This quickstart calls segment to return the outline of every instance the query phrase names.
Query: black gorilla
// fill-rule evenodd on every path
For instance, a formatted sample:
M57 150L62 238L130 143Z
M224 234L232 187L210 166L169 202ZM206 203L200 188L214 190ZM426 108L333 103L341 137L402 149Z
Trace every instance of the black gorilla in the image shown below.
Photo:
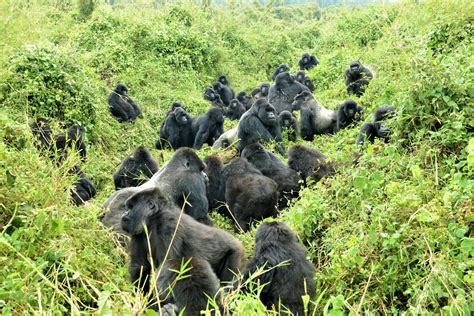
M301 180L296 171L288 167L276 156L266 150L262 145L257 143L246 146L240 155L245 158L265 176L277 182L280 199L279 207L283 208L287 206L289 200L297 196L300 188L299 181Z
M210 102L212 106L222 108L224 107L224 104L219 94L215 92L212 88L206 88L204 92L204 99Z
M124 206L126 211L121 218L122 229L131 236L130 249L130 260L129 271L132 282L146 293L149 289L149 281L152 265L156 268L164 263L165 256L171 260L186 257L198 258L208 262L222 283L233 279L233 271L237 271L242 261L243 255L243 248L240 242L228 233L222 230L204 225L196 221L188 215L183 213L180 219L180 209L172 200L164 188L158 187L147 187L135 193L127 199ZM144 225L147 227L148 235L145 231ZM152 262L148 261L151 254Z
M297 120L295 116L290 112L285 110L280 113L278 118L279 120L279 124L282 131L286 130L287 132L288 140L294 142L296 141L297 137Z
M271 78L274 82L275 81L278 75L284 72L289 72L290 68L285 64L280 64L274 72Z
M163 298L161 311L162 315L180 315L180 311L184 309L183 315L190 316L200 315L200 311L205 310L208 306L208 297L218 302L219 300L219 290L220 282L208 261L198 258L178 258L180 259L167 260L163 268L157 282L158 291ZM215 310L211 315L216 315ZM208 310L212 310L211 305Z
M244 113L246 112L246 108L240 103L238 99L232 99L230 103L229 107L226 113L226 117L227 117L231 120L239 120Z
M119 169L113 176L116 191L127 187L135 187L140 185L147 181L150 178L158 171L158 166L148 150L142 146L138 146L135 150L132 156L125 159L122 163Z
M354 100L347 100L339 107L337 115L337 131L345 128L352 124L356 120L360 119L364 112L363 108L357 104Z
M79 178L74 184L72 189L70 190L73 204L77 206L82 204L87 201L93 198L96 194L96 189L94 185L81 169L79 165L76 165L68 171L68 175L75 175L79 177Z
M220 214L226 215L226 211L220 210L226 208L221 206L223 206L225 202L225 184L222 172L223 168L223 164L221 159L217 156L209 156L204 159L205 167L204 171L208 177L209 182L207 188L207 197L209 205L209 210L218 210Z
M135 103L128 95L128 89L124 84L120 84L114 89L109 96L108 101L111 112L114 117L116 117L119 122L131 121L135 121L137 117L141 116L141 111Z
M359 145L363 145L366 139L371 143L375 143L374 142L376 138L381 138L385 143L389 142L390 131L383 123L379 122L374 122L370 123L367 123L363 125L360 132L356 143Z
M300 71L301 70L308 70L318 65L319 65L319 61L316 58L316 57L307 53L304 53L301 58L299 62Z
M308 88L304 85L296 81L294 77L287 72L283 72L277 76L275 84L270 89L268 97L269 102L274 106L278 114L284 110L292 111L291 105L294 99L298 94L304 91L310 92Z
M277 149L283 156L285 153L283 148L281 145L282 137L280 127L278 123L278 119L275 112L275 108L266 100L260 97L242 117L239 122L238 129L238 137L240 140L238 147L240 153L247 145L258 142L265 143L271 141L275 141L280 144L278 145Z
M205 142L210 146L212 146L215 140L219 138L219 136L223 134L224 130L223 123L224 125L224 117L222 109L215 107L211 107L205 114L194 118L191 125L193 138L194 140L193 147L196 149L200 149Z
M234 93L232 89L218 81L213 84L213 89L220 97L225 106L229 106L230 102L234 97Z
M277 215L277 205L279 196L277 183L264 175L244 158L236 158L224 167L223 171L223 175L225 183L225 192L226 202L230 209L232 216L237 222L235 227L237 231L239 226L244 232L248 230L249 226L252 221L275 216Z
M354 94L359 97L362 96L366 88L373 76L372 72L366 67L362 65L359 61L353 61L348 69L346 69L344 73L346 80L347 94Z
M257 88L252 91L252 97L256 98L254 99L263 98L268 98L268 96L270 89L270 84L266 83L263 83Z
M296 145L289 148L288 157L288 164L290 168L298 172L303 180L305 185L307 185L306 179L309 178L317 182L326 177L334 175L336 166L334 162L326 162L326 156L319 151L311 149L302 145Z
M226 76L225 75L221 75L218 79L218 81L222 83L224 85L229 87L230 85L230 84Z
M253 102L251 97L246 94L246 92L242 91L237 95L237 99L245 108L245 110L248 110L251 106Z
M280 315L285 311L284 307L289 310L292 314L301 316L305 315L302 296L307 295L312 299L315 294L315 287L313 278L314 270L314 266L306 259L307 253L303 246L299 243L296 236L286 224L279 222L268 222L261 224L257 230L255 237L255 248L253 256L246 266L243 272L243 286L244 290L248 290L248 284L245 282L254 274L253 280L264 286L260 294L260 298L263 304L269 309L275 308L278 310L281 302L282 308ZM265 272L256 276L254 275L258 269L263 269Z
M374 117L374 122L382 121L383 120L393 117L393 116L395 113L395 108L392 106L388 105L384 105L379 107L375 110Z
M188 113L181 107L177 107L170 111L161 127L160 132L159 138L155 145L157 149L164 149L166 144L169 144L173 150L183 147L192 147L194 139L192 132L192 120Z
M295 97L292 106L292 110L300 110L301 115L300 120L301 127L300 132L302 138L308 141L312 141L315 135L328 134L326 133L332 134L336 132L337 128L337 114L335 111L329 110L322 106L315 100L313 95L308 91L304 91Z
M180 148L174 154L169 162L153 176L150 180L138 187L130 187L116 191L112 195L104 204L104 208L110 210L102 217L101 222L107 227L112 227L116 232L123 233L120 224L120 219L125 210L125 204L127 199L134 194L150 187L159 187L175 204L180 209L184 207L184 212L200 222L212 226L212 222L208 215L208 202L206 194L206 189L208 182L208 177L203 171L205 167L204 164L193 150L189 148Z
M313 83L309 77L307 76L303 70L301 70L297 72L295 80L299 82L304 85L312 92L315 90L315 87Z

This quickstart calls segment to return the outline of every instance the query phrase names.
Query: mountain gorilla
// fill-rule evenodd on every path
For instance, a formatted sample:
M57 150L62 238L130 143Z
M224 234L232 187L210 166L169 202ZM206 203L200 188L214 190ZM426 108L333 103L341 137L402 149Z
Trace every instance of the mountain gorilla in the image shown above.
M337 131L338 131L347 127L357 120L360 119L364 112L363 108L357 104L354 100L347 100L339 107L337 115Z
M270 84L266 83L263 83L257 88L252 91L252 95L255 99L262 98L268 98L268 96L270 88Z
M218 79L218 82L220 82L224 85L228 87L230 86L230 84L226 76L225 75L221 75Z
M301 126L300 132L302 139L309 141L313 141L314 135L329 134L334 134L337 129L337 115L335 111L329 110L322 106L315 100L313 95L308 91L304 91L295 97L292 106L292 110L300 110L301 114L301 118L300 122Z
M375 110L374 117L374 122L364 124L362 127L356 143L359 145L363 145L366 138L370 143L374 143L375 138L381 138L385 143L389 143L390 133L390 129L385 126L381 121L390 118L394 116L395 112L395 108L388 105L384 105L379 107Z
M233 90L229 87L223 84L219 81L218 81L213 84L213 90L218 94L219 94L221 99L224 104L224 105L228 106L229 105L231 100L234 98L234 94Z
M217 149L222 148L226 148L238 140L238 126L227 131L220 136L214 143L212 147L212 148Z
M389 105L384 105L379 107L375 110L374 117L374 122L376 122L380 121L393 117L396 111L394 107Z
M290 112L285 110L280 113L278 118L281 130L283 131L286 130L287 132L288 140L294 142L296 141L297 137L297 120L295 116Z
M121 218L122 229L131 236L130 248L130 260L129 271L132 282L146 293L149 291L149 280L153 264L156 269L164 263L165 255L169 260L191 257L207 261L221 282L232 281L233 273L240 267L243 257L243 248L241 242L223 230L207 226L196 221L188 215L183 213L180 219L180 209L172 200L164 188L151 186L138 191L127 199L124 206L126 211ZM152 262L148 260L151 254ZM147 227L147 234L143 227Z
M301 58L299 62L300 70L308 70L318 65L319 65L319 61L316 58L316 57L307 53L304 53Z
M241 118L238 125L238 137L240 140L238 147L240 153L247 145L258 142L265 143L271 141L275 141L278 143L276 148L282 155L286 155L283 146L281 145L282 139L281 131L275 111L275 108L266 100L260 97L252 106Z
M208 101L212 103L210 104L215 107L222 108L224 107L224 104L219 94L215 92L212 88L206 88L204 92L204 94L203 98Z
M160 131L159 140L156 142L155 147L160 150L165 148L168 143L174 151L182 147L191 147L193 144L192 130L191 126L192 120L188 113L181 107L177 107L170 111L164 121L161 127Z
M346 80L347 94L354 94L359 97L362 96L366 88L371 80L372 80L373 76L372 72L366 67L361 64L360 61L353 61L348 69L346 69L344 73Z
M137 117L141 116L141 111L139 107L135 103L128 95L128 89L124 84L120 84L114 89L109 96L108 101L111 112L114 117L116 117L119 122L131 121L135 121Z
M81 205L85 202L93 198L96 194L96 189L94 185L81 169L79 165L77 165L68 171L68 175L76 175L80 178L75 182L71 191L71 195L73 204L77 206Z
M287 206L289 200L298 196L299 188L300 190L299 181L301 180L296 171L288 167L276 156L268 151L261 145L257 143L255 143L245 147L242 152L241 156L246 159L265 176L277 182L280 199L279 206L283 208Z
M290 68L285 64L280 64L277 68L273 74L271 78L274 82L278 75L284 72L289 72L290 70Z
M150 178L158 171L158 166L148 150L142 146L138 146L135 150L132 156L125 159L122 163L119 169L113 176L116 191L127 187L135 187L140 185L147 181Z
M236 158L224 167L223 171L223 175L225 183L225 194L226 202L229 207L232 218L236 221L235 228L237 232L240 228L245 232L249 229L250 223L254 220L260 220L264 218L276 216L278 212L276 208L279 196L277 183L273 180L265 176L244 158Z
M167 260L163 268L157 282L158 291L163 298L161 311L162 315L181 315L180 311L184 309L183 315L188 316L200 315L200 312L204 310L209 306L208 301L208 297L218 302L219 300L219 290L220 282L208 261L198 258L178 258L180 259ZM180 271L186 271L181 274ZM215 312L210 315L216 315Z
M220 209L225 202L225 184L222 172L223 168L223 164L221 159L217 156L209 156L204 159L205 167L204 171L208 177L209 182L207 188L207 198L209 205L209 211L214 210L218 210L219 213L226 215L226 210L222 211Z
M295 80L299 82L304 85L312 92L315 90L315 87L313 83L309 77L307 76L303 70L301 70L297 72Z
M211 107L205 114L195 117L192 121L191 128L194 141L193 146L197 150L201 148L204 143L206 143L210 146L212 146L215 140L219 138L223 134L224 130L223 123L224 125L224 119L223 110L217 107Z
M178 208L184 207L184 212L200 222L212 226L212 222L208 215L208 202L206 194L206 188L208 181L208 176L203 172L205 165L191 148L180 148L174 154L169 162L161 169L148 181L137 187L130 187L114 192L108 200L104 203L103 208L110 210L100 219L104 226L113 228L113 230L119 233L123 233L120 223L120 219L125 210L125 204L127 199L134 194L151 187L158 187L175 203Z
M286 224L279 222L267 222L261 224L257 230L255 237L255 248L253 256L246 266L243 272L243 278L241 281L244 291L250 291L247 281L258 270L262 268L265 272L255 277L253 281L258 283L264 286L260 293L260 300L270 311L274 306L278 311L280 303L294 315L305 316L304 305L302 296L307 295L311 298L315 296L315 287L313 277L314 271L314 267L307 259L307 253L303 246L299 243L296 236Z
M242 91L237 95L237 99L245 108L245 110L248 110L251 106L253 102L252 103L252 98L245 93L247 92Z
M231 120L239 120L241 117L246 111L246 109L238 99L232 99L230 103L229 107L226 113L226 117L227 117Z
M298 172L298 173L303 180L306 187L307 183L305 179L309 178L317 182L326 177L334 175L336 166L334 162L326 162L326 156L319 151L311 149L302 145L297 145L290 147L288 154L288 164L290 168Z
M276 79L275 85L270 88L268 99L270 103L274 106L278 114L284 110L287 110L291 112L292 107L292 103L295 97L300 93L304 91L310 92L308 88L304 85L296 81L294 77L287 72L285 72L278 75Z

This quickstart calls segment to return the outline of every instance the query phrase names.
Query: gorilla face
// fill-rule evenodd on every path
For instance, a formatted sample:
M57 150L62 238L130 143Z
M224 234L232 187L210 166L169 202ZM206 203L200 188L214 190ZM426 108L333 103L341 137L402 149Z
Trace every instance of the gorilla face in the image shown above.
M277 122L277 118L275 108L269 103L264 99L259 99L258 101L257 99L258 112L258 116L261 121L266 125L271 126L276 124Z
M190 123L190 120L188 115L185 110L180 107L179 107L175 109L173 113L174 113L175 119L178 125L183 126L184 126Z
M301 109L302 105L311 97L311 93L307 91L304 91L302 92L296 96L292 104L292 109L293 111L297 111Z
M376 130L376 135L380 138L386 139L389 137L390 131L385 125L379 122L375 122L374 125L374 126Z
M216 96L215 91L211 88L206 88L204 92L204 99L212 102L212 101L216 100Z
M219 77L218 80L218 81L224 85L229 85L229 82L225 75L223 75Z
M219 82L215 82L213 85L213 87L214 91L219 92L223 89L223 85L222 83L218 81Z
M266 83L262 84L260 88L260 92L262 96L268 96L269 90L270 89L270 85Z
M115 92L121 95L126 96L128 95L128 89L125 85L121 84L117 85L117 86L115 90Z
M260 225L256 232L255 239L256 244L263 241L268 240L278 241L283 242L296 242L297 240L295 235L287 225L283 223L279 222L265 222Z
M346 102L346 105L344 109L344 113L345 113L347 117L354 118L356 115L357 110L357 106L356 102L350 100Z
M220 108L214 107L208 111L209 117L211 120L220 124L224 122L224 117L223 112Z
M292 114L288 111L284 110L286 111L282 111L279 116L280 118L280 123L281 127L291 127L292 120L293 118Z
M350 65L350 69L351 73L356 74L360 74L360 71L361 65L359 61L353 61Z
M301 82L299 83L304 83L305 77L306 76L304 71L298 71L298 73L296 75L296 81Z
M307 64L310 60L310 55L308 53L304 53L302 57L302 60L304 64Z

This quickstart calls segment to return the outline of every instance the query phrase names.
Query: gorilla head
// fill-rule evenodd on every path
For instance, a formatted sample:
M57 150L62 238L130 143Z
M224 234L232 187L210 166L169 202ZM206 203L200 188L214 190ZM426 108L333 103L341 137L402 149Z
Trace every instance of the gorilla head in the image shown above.
M293 102L292 105L292 111L299 111L304 104L312 99L313 99L313 95L308 91L303 91L295 97Z
M224 85L219 81L218 81L214 83L213 86L213 90L218 93L223 89Z
M218 81L224 85L229 86L229 82L226 76L224 75L223 75L219 77L218 80Z
M118 94L125 96L129 95L128 94L128 88L123 84L118 84L114 91Z
M211 102L216 100L218 96L214 90L215 89L210 88L206 88L204 92L204 99Z
M291 69L285 64L280 64L273 74L272 76L272 80L275 80L277 76L281 73L286 72L287 72Z
M277 242L297 242L297 239L295 235L287 225L283 223L279 222L263 222L259 227L255 235L255 243L258 244L265 240L271 240Z
M356 61L351 62L350 67L350 72L353 74L357 74L357 75L361 73L361 65L360 61L356 60Z
M304 71L302 70L301 70L297 72L296 76L296 80L299 82L304 84L304 82L306 75Z
M282 72L276 77L275 84L278 88L282 88L287 85L295 82L295 77L287 72Z
M278 121L276 114L275 108L266 100L262 98L259 98L254 104L254 105L257 109L257 115L264 125L269 126L273 126L277 125Z
M181 107L178 107L174 109L173 113L176 123L181 126L184 126L190 123L190 118L186 111Z

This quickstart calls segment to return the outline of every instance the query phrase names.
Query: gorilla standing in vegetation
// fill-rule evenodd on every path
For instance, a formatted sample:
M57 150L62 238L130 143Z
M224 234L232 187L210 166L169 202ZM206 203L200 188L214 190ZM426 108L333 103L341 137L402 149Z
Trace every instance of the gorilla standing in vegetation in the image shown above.
M231 101L229 107L227 111L226 116L227 117L231 120L239 120L241 117L246 111L245 107L240 103L238 99L234 99L232 100Z
M253 281L265 286L260 293L260 298L263 304L270 310L274 307L278 310L280 306L280 303L294 315L304 316L305 314L302 296L307 295L312 299L315 294L315 287L313 278L314 270L314 266L306 259L307 253L303 246L299 243L296 236L286 224L279 222L267 222L261 224L257 230L255 237L255 248L253 256L246 266L243 272L242 286L244 290L248 290L248 286L245 282L253 276L259 269L263 269L264 273L254 276ZM282 306L281 313L285 310Z
M253 102L252 103L252 98L245 93L247 92L242 91L237 95L237 99L245 108L245 110L248 110L251 106Z
M232 89L218 81L213 84L213 89L220 97L225 106L229 106L230 102L234 97L234 93Z
M295 116L290 112L285 110L280 113L278 118L279 120L280 127L282 131L286 130L287 132L288 140L294 142L296 141L297 137L297 120Z
M278 190L277 183L264 175L244 158L236 158L224 167L223 173L225 184L225 194L226 200L234 219L238 222L235 224L236 231L240 227L245 233L249 228L250 223L254 220L260 220L264 218L277 216Z
M205 167L204 171L208 177L209 182L207 188L207 197L209 205L209 210L219 210L219 213L225 215L220 209L225 202L225 184L222 172L223 168L223 164L221 159L217 156L209 156L204 159Z
M79 165L77 165L68 171L68 175L76 175L79 177L78 181L74 183L73 187L71 190L71 195L74 205L78 206L91 199L96 195L96 189L94 185L81 169Z
M208 215L208 202L206 194L206 188L208 181L208 176L203 172L205 165L191 148L180 148L174 154L169 162L148 181L140 186L127 188L114 192L110 198L105 202L103 207L110 210L100 219L104 226L113 228L117 233L123 233L120 224L120 219L125 210L125 202L130 196L147 188L154 187L158 187L175 203L178 208L184 207L185 213L202 223L212 226L212 222Z
M142 146L138 146L135 150L132 156L125 159L122 163L119 169L113 176L116 191L128 187L135 187L140 185L147 181L150 178L158 171L158 166L148 150Z
M215 107L222 108L224 107L224 104L219 94L215 92L212 88L206 88L204 92L204 99L212 103L210 104Z
M303 70L300 70L296 75L296 81L297 81L304 85L312 92L315 90L315 87L313 83L309 77L307 76Z
M288 164L290 168L298 172L301 178L302 178L306 187L307 183L305 179L309 178L317 182L321 180L322 178L334 175L335 171L335 162L326 163L326 156L319 151L311 149L302 145L296 145L289 148L288 157Z
M247 145L258 142L265 143L271 141L275 141L280 144L277 146L277 150L284 156L285 152L281 144L282 138L280 127L278 123L278 119L275 112L275 108L265 99L261 98L256 101L252 106L242 117L239 122L238 129L238 137L240 140L238 147L240 153Z
M374 122L364 124L362 127L356 143L359 145L363 145L366 139L373 144L376 138L380 138L386 143L388 143L390 139L390 129L385 126L381 121L392 117L395 113L395 108L388 105L384 105L377 108L374 114Z
M301 70L308 70L318 65L319 65L319 61L316 58L316 57L307 53L304 53L301 58L299 62L300 71Z
M262 83L259 88L257 88L252 91L252 95L255 99L264 98L268 98L268 96L270 88L270 84L266 83Z
M156 142L155 147L160 150L165 148L165 144L169 144L173 150L183 147L191 147L194 141L192 133L192 119L184 109L180 107L176 107L174 110L170 111L161 127L160 132L159 140Z
M217 139L223 134L224 130L223 123L224 125L224 117L222 109L215 107L211 107L206 114L196 117L192 121L191 127L194 141L193 146L196 149L200 149L205 142L211 147Z
M295 97L292 106L292 110L300 110L301 114L301 126L300 133L302 138L308 141L312 141L315 135L328 134L326 133L333 134L337 131L337 113L322 106L317 102L309 91L304 91Z
M141 111L135 103L128 95L128 89L124 84L119 84L111 93L108 99L108 101L112 115L117 118L119 122L131 121L135 121L137 117L141 116Z
M350 94L354 94L360 98L364 93L366 88L371 80L372 80L373 76L372 72L366 67L361 64L360 61L353 61L348 69L345 70L344 74L346 79L347 93Z
M388 119L394 116L396 111L394 107L389 105L384 105L379 107L375 110L374 117L374 122L382 121L383 120Z
M290 68L285 64L280 64L274 72L271 77L273 81L275 81L278 75L284 72L289 72L290 70Z
M71 149L75 149L79 154L81 158L81 161L85 161L87 156L85 141L84 142L85 134L85 130L82 126L76 125L72 125L66 132L62 132L54 136L55 148L59 156L59 161L62 161L67 158L68 150Z
M338 131L347 127L360 118L364 113L363 108L357 104L354 100L347 100L339 107L337 117L337 131Z
M183 315L190 316L200 315L201 311L206 310L209 298L214 299L218 302L220 298L218 294L220 282L208 261L198 258L176 258L178 259L167 260L157 282L158 291L165 301L161 302L163 306L161 309L162 315L181 315L180 312L184 309ZM216 313L211 314L216 316Z
M291 112L292 108L292 103L295 97L300 93L304 91L310 92L308 88L304 85L296 81L294 77L287 72L283 72L278 75L276 79L275 85L270 88L268 99L270 103L274 106L278 114L283 111L287 110Z
M122 229L131 236L130 249L130 260L129 271L132 282L146 293L149 291L149 280L153 264L156 269L164 263L165 255L170 260L186 257L198 258L208 262L221 282L231 281L234 273L240 267L243 257L243 248L240 242L228 233L222 230L204 225L196 221L191 217L184 213L180 219L180 210L163 187L147 187L135 193L127 199L124 206L126 211L121 218ZM147 226L148 236L145 232L144 226ZM151 253L151 262L148 260Z
M276 156L268 151L261 145L257 143L255 143L245 147L242 152L241 156L246 159L265 176L277 182L280 199L279 207L283 208L287 206L289 200L297 196L300 188L299 181L301 180L296 171L288 167Z

